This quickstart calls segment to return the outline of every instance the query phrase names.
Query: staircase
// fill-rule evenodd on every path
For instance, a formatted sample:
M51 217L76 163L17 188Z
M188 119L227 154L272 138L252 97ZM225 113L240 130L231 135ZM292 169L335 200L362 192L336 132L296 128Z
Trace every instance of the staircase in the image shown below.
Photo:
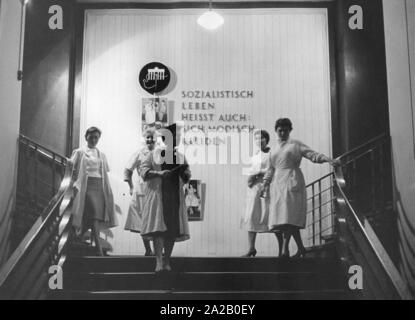
M346 282L337 259L333 257L322 257L316 256L303 259L251 258L189 258L177 257L172 259L172 266L175 271L170 274L154 275L155 259L146 257L79 257L73 256L68 258L63 270L64 280L64 290L50 293L49 299L57 299L132 300L218 300L309 299L325 299L332 300L349 298L345 286Z
M22 136L20 140L20 160L23 169L19 170L19 188L16 210L22 213L20 221L15 221L15 230L31 229L26 234L22 232L18 237L24 237L0 272L0 299L25 300L51 299L56 300L76 299L97 300L117 299L142 300L230 300L325 299L329 300L344 299L412 299L410 292L393 263L395 248L381 238L393 239L393 227L389 221L393 221L394 214L389 197L389 173L382 169L390 166L382 161L390 154L387 136L380 136L341 156L342 166L307 186L307 227L303 234L305 243L312 250L305 259L251 258L230 258L175 257L172 261L173 272L169 274L154 275L155 259L143 257L95 257L89 244L77 245L74 241L71 210L72 202L73 164L67 159L53 153ZM360 265L364 271L364 289L358 292L349 290L347 284L349 266ZM60 266L63 271L63 290L49 291L49 266ZM41 200L47 194L55 196L45 205ZM32 170L23 171L31 165L34 175L29 174Z

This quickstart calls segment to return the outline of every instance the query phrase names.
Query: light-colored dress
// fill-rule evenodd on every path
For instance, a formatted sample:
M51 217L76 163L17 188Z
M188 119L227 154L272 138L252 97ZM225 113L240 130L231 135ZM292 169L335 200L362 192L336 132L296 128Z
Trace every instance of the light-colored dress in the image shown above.
M140 233L142 226L142 210L144 195L144 182L140 174L139 170L143 160L148 154L150 152L147 147L143 147L133 155L127 164L124 173L124 181L128 182L132 182L132 179L134 171L137 171L138 175L138 183L134 184L134 189L129 207L128 214L125 226L125 230L128 230L132 232Z
M156 120L156 112L153 105L151 104L147 104L145 107L145 123L151 125L149 124L154 124Z
M183 187L183 182L180 180L178 193L179 197L179 207L177 221L175 221L178 227L177 233L173 230L168 229L166 220L170 208L163 208L163 179L158 177L148 180L147 175L149 171L162 171L159 160L157 147L145 157L140 168L140 174L144 181L143 188L144 197L143 202L141 235L144 239L153 240L156 235L170 235L173 231L176 242L188 240L190 237L188 222L186 211Z
M196 191L189 188L187 188L187 195L185 199L186 206L189 207L199 207L200 203L200 201L199 199L196 195Z
M92 195L98 191L104 195L100 197L100 201L104 201L102 207L104 211L100 219L101 228L111 228L118 225L115 212L114 200L108 176L109 168L105 154L96 149L92 150L86 147L75 150L72 155L71 160L74 164L75 175L74 178L74 187L77 191L74 199L72 212L73 216L73 225L78 235L86 231L85 221L84 217L87 194L89 191ZM97 188L96 182L102 184L102 188ZM88 185L92 188L95 190L89 190Z
M260 151L252 157L250 162L251 164L247 174L250 176L256 176L255 182L252 187L247 187L246 205L244 215L241 220L241 228L249 232L254 232L261 233L269 231L268 223L269 209L269 198L265 199L261 198L263 178L269 167L269 152L267 153Z
M330 159L326 156L314 151L298 140L290 139L288 141L280 143L277 146L270 154L270 167L264 178L269 181L272 179L270 187L270 209L268 225L270 230L277 230L279 226L290 225L304 229L306 225L307 203L306 186L304 176L300 168L302 158L305 158L315 163L325 163Z

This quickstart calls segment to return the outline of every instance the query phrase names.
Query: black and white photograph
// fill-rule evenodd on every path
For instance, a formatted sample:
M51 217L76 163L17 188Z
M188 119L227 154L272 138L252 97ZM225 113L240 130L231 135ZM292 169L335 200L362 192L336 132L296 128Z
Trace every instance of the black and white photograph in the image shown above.
M169 115L168 110L168 100L164 98L143 98L142 103L142 124L143 130L149 128L154 127L160 129L168 126L169 121L168 116Z
M220 315L261 320L276 310L274 300L414 300L415 292L415 0L405 0L0 0L0 300L118 300L155 301L146 308L151 318L178 316L197 318Z
M191 180L184 186L185 194L185 203L187 210L188 217L189 221L203 221L202 198L202 190L201 185L202 187L201 181Z

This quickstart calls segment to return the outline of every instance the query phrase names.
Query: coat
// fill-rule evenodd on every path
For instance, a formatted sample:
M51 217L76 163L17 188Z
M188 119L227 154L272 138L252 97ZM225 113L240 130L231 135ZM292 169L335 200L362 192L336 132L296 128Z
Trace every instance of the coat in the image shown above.
M86 148L81 148L74 151L72 155L71 160L74 164L75 175L74 176L74 187L76 190L75 198L74 199L72 212L73 218L73 225L78 235L87 230L83 230L83 219L85 204L85 198L88 179L86 157L87 157ZM118 225L115 213L115 208L114 199L109 180L108 173L110 169L105 154L101 152L97 149L99 158L102 162L101 171L105 202L105 218L101 227L105 229L114 227Z
M302 142L293 139L289 139L288 141L277 146L270 154L270 166L265 176L265 180L272 181L270 187L270 208L268 225L270 230L276 230L279 226L290 225L304 229L306 225L307 203L306 186L304 176L300 168L302 159L305 158L315 163L323 163L328 161L328 157L312 150Z
M145 182L143 190L144 194L142 213L142 228L141 233L144 239L152 240L155 234L161 233L169 237L174 238L176 242L188 240L190 237L189 228L184 196L183 182L190 173L188 165L171 165L163 170L172 170L174 166L176 167L170 178L158 178L148 179L147 175L149 171L161 171L165 165L160 165L156 155L157 149L148 154L143 161L140 169L140 173Z
M128 182L132 182L132 176L134 171L136 170L139 176L138 179L138 183L134 185L134 190L130 204L127 218L124 230L127 230L140 233L142 229L142 211L144 195L144 182L140 174L140 169L142 162L145 158L148 153L150 152L147 147L144 147L135 153L127 164L124 173L124 181Z

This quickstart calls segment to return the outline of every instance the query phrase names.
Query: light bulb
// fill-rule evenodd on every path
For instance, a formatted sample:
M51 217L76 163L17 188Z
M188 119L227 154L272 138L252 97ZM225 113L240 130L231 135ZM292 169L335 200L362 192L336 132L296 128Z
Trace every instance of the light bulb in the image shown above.
M219 14L214 11L210 10L200 16L197 21L199 25L206 29L210 30L214 30L218 28L224 24L224 18Z

